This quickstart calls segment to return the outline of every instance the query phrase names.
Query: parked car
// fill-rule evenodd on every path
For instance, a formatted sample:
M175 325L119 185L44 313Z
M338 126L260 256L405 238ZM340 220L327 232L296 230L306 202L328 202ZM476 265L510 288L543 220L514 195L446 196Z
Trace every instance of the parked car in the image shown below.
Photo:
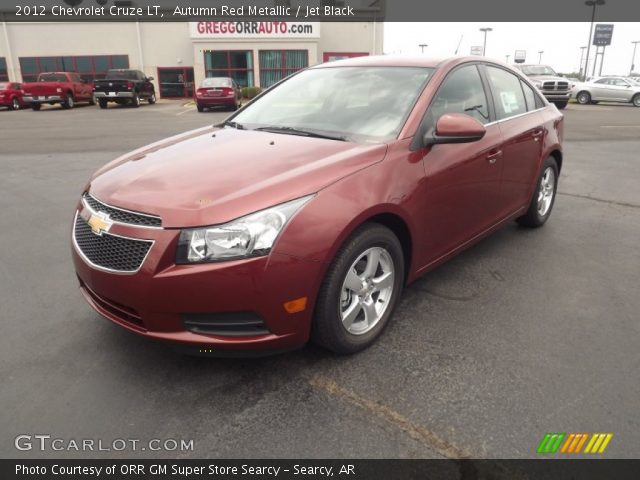
M153 77L146 77L144 73L138 70L113 69L108 71L104 79L95 81L94 95L101 109L107 108L109 102L115 102L122 105L129 104L135 107L140 107L141 100L145 100L150 104L154 104L156 100L155 88L152 82Z
M22 87L20 83L12 82L0 82L0 106L4 106L11 110L17 110L24 106L23 93Z
M79 74L71 72L49 72L39 74L36 82L23 83L22 88L24 92L23 102L31 105L32 109L37 111L41 109L42 104L60 104L64 110L72 108L79 102L94 103L93 92L93 84L81 78Z
M537 64L515 64L514 66L527 76L538 90L543 94L548 101L554 103L558 109L564 109L567 105L571 96L571 90L574 83L556 73L550 66Z
M236 352L260 354L299 347L310 339L338 353L352 353L371 345L388 323L405 286L513 219L527 227L540 227L550 218L562 161L563 116L541 96L528 79L506 65L475 57L441 60L380 56L355 58L318 65L293 74L218 125L181 134L126 154L100 169L86 185L77 205L72 233L72 255L82 294L95 310L118 325L149 338L170 341L190 353L220 355Z
M601 101L612 102L632 103L635 107L640 107L640 85L630 79L622 77L608 77L595 78L591 81L576 85L572 91L572 94L579 104L583 104L596 103Z
M201 87L196 90L196 103L198 112L203 112L205 108L220 107L230 108L234 110L240 109L242 96L240 88L232 78L226 77L210 77L204 79Z

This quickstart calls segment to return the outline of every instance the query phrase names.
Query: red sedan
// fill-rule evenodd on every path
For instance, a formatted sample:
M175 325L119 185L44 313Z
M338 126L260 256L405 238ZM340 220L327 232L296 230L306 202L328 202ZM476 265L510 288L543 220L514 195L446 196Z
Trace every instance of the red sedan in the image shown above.
M240 89L236 83L232 78L224 77L213 77L209 78L205 78L200 88L196 89L196 103L198 112L203 112L205 108L224 107L236 110L240 108L242 95Z
M188 132L134 151L101 168L86 185L76 211L72 233L73 257L83 296L99 313L121 326L147 337L170 341L195 354L261 354L300 347L310 339L338 353L352 353L366 348L385 330L405 286L513 219L526 227L541 227L551 215L562 159L563 115L540 95L526 78L506 65L475 57L436 60L384 57L359 58L322 64L292 75L216 127Z
M0 106L6 107L11 110L17 110L24 106L25 104L23 100L23 92L21 84L14 82L0 82Z

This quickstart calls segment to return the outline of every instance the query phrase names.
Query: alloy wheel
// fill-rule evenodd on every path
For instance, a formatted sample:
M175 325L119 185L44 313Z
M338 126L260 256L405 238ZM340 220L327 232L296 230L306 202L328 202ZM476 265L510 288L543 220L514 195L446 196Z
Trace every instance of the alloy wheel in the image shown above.
M372 247L361 253L348 270L341 289L340 306L340 313L343 327L350 333L354 335L362 335L373 329L383 316L391 302L394 286L394 264L390 254L384 247Z
M538 214L543 218L548 212L552 203L555 190L555 173L552 167L547 167L544 172L540 181L537 204L538 206Z

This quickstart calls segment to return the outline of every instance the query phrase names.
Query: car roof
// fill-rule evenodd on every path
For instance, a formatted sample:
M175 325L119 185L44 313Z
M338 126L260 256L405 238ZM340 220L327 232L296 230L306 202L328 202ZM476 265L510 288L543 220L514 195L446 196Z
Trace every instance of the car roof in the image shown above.
M492 64L512 69L513 67L499 60L480 56L463 56L441 57L419 56L393 55L380 55L376 56L362 56L322 63L309 68L354 67L416 67L439 68L445 66L450 68L459 64L470 62L479 62Z

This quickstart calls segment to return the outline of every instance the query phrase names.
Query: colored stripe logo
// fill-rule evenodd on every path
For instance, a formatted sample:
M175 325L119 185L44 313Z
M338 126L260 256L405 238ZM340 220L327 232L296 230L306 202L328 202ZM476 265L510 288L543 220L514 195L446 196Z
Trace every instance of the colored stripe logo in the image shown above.
M591 454L600 454L604 453L610 442L613 437L612 433L553 433L546 433L538 446L537 451L538 454L553 454L557 453L566 454L576 454L580 453Z

